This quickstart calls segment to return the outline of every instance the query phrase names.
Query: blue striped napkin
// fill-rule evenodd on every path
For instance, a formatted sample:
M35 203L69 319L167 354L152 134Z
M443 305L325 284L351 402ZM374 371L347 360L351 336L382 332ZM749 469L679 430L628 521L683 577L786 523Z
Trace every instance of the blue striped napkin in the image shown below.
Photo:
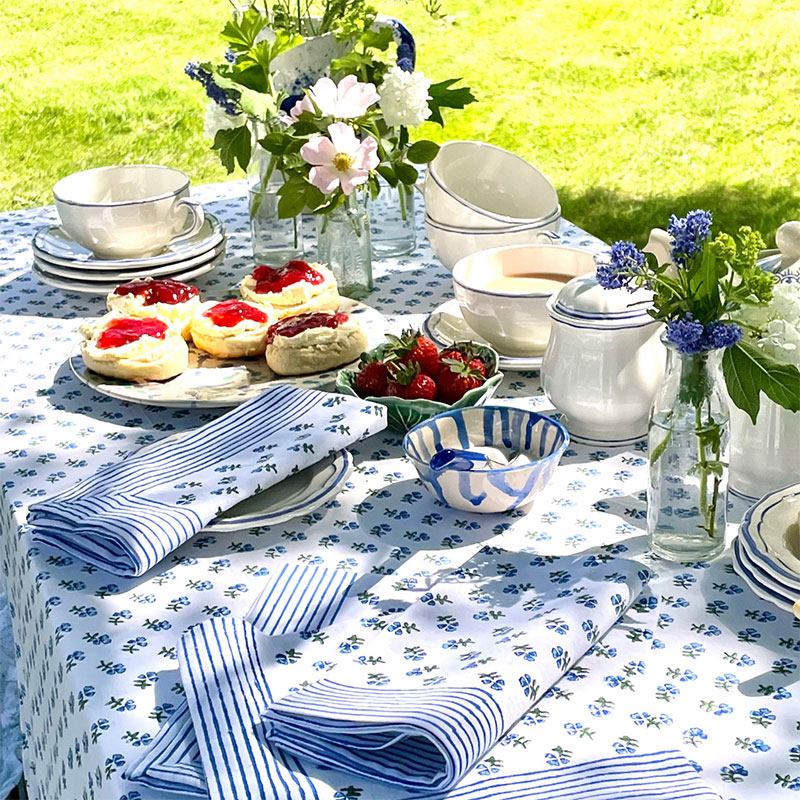
M384 408L352 397L279 385L177 441L163 441L97 473L65 491L31 506L28 520L33 527L33 538L56 547L112 573L125 576L141 575L194 535L222 511L356 441L385 428Z

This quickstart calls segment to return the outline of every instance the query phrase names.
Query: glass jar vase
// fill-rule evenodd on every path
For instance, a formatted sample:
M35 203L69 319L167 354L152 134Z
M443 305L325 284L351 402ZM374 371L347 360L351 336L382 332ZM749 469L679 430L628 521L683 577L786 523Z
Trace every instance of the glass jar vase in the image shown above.
M369 216L365 202L365 197L354 192L346 198L344 203L329 213L317 215L316 221L317 239L317 259L320 263L327 264L336 278L339 293L344 296L355 299L363 298L370 293L373 287L372 264L372 253Z
M666 560L691 562L713 558L723 550L727 511L729 414L721 370L722 348L694 354L683 354L671 343L662 338L668 351L667 369L664 381L654 400L650 415L648 441L650 454L647 521L648 538L651 550Z
M394 187L381 180L381 188L377 197L369 201L373 253L380 258L395 257L412 253L416 246L415 207L414 188L401 183Z
M248 190L248 195L252 250L254 259L258 263L266 263L273 266L279 266L290 260L304 258L304 246L301 214L291 218L279 218L278 213L278 205L280 198L276 192L281 185L280 181L269 181L264 185L255 182Z

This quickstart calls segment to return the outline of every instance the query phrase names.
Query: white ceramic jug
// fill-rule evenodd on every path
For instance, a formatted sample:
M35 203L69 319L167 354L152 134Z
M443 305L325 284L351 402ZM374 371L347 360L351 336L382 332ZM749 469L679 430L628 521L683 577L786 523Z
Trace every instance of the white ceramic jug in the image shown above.
M646 436L650 406L665 373L666 350L660 339L662 324L646 314L651 294L645 291L605 290L597 284L595 273L572 279L548 304L552 328L542 367L543 388L553 405L565 415L564 423L575 441L606 447L628 445Z

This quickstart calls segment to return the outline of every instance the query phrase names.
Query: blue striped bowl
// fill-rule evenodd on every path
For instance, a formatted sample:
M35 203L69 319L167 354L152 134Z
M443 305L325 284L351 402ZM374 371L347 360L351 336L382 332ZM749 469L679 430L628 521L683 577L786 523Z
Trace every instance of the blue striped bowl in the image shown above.
M551 418L526 410L497 406L484 406L459 409L440 414L417 425L406 434L403 443L406 454L414 465L424 486L441 502L456 509L485 513L502 512L526 505L546 486L569 443L569 435L565 427ZM488 470L462 471L447 469L436 472L429 467L430 458L438 451L449 448L466 449L481 446L506 447L526 454L535 460L526 465Z

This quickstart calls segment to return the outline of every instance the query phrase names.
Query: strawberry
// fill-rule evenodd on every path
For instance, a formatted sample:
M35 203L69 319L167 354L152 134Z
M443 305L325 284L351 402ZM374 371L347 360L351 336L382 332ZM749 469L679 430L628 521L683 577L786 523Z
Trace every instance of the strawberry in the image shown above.
M407 329L402 332L401 336L387 335L389 342L389 351L401 364L418 364L421 373L433 377L437 376L440 366L438 349L432 340L420 334L419 330Z
M479 369L456 359L446 359L437 379L440 400L445 403L452 404L458 401L468 391L484 384L485 378Z
M375 356L371 356L365 353L362 357L359 364L360 370L355 377L355 387L358 394L362 397L381 397L386 395L389 375L387 365Z
M421 373L418 363L412 364L398 364L390 366L390 380L388 393L392 396L397 396L406 399L425 399L432 400L436 398L437 392L437 384L433 378Z
M478 370L485 378L486 374L486 366L479 356L473 342L468 342L464 343L458 343L444 350L440 354L440 363L447 359L451 359L459 361L463 363L468 363L472 368Z

